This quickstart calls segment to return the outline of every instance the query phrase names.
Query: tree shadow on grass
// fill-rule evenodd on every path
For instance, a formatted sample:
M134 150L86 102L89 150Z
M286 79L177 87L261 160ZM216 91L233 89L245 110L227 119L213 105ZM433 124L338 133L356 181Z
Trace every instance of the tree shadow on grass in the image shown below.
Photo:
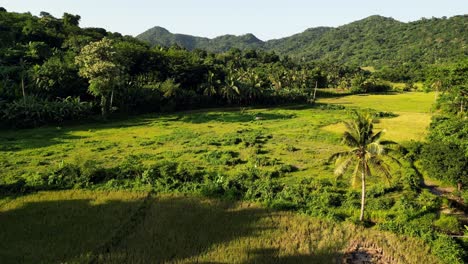
M13 209L6 209L9 204L0 207L0 258L3 263L183 263L219 263L215 259L234 261L240 259L236 254L247 254L248 258L245 263L336 263L341 256L335 249L321 249L306 255L300 254L282 255L277 248L263 248L262 243L259 249L244 252L245 248L249 249L250 242L245 242L275 230L271 211L258 207L234 202L172 195L156 198L150 197L126 201L112 200L97 204L93 199L74 199L72 194L69 200L42 200L38 198ZM207 257L206 253L215 248L215 257ZM223 256L226 245L231 255ZM47 192L53 196L55 192Z
M92 136L78 135L73 135L72 132L90 132L92 133L100 130L118 128L122 128L147 125L151 124L154 120L147 117L136 117L136 118L124 120L116 120L104 122L94 122L78 125L71 125L64 127L51 126L26 129L4 129L0 130L0 152L13 152L31 149L37 149L62 144L69 141L80 140L84 140Z
M333 250L323 250L320 252L315 252L311 254L298 254L294 255L280 256L279 250L275 248L265 248L249 252L253 256L246 264L278 263L285 264L301 264L299 263L310 264L341 263L342 258L342 254Z
M227 201L209 200L190 197L170 197L157 199L153 202L140 226L119 243L112 247L104 249L97 259L99 263L173 263L189 258L197 262L198 257L214 246L229 242L245 236L252 236L271 227L267 226L254 226L258 220L268 215L268 210L259 208L235 208L236 203Z
M0 255L1 263L54 263L81 262L85 261L95 248L111 239L115 231L122 225L141 203L143 200L123 201L109 201L103 204L93 205L91 199L73 199L72 196L70 200L53 200L24 203L21 207L9 210L1 209L0 214Z

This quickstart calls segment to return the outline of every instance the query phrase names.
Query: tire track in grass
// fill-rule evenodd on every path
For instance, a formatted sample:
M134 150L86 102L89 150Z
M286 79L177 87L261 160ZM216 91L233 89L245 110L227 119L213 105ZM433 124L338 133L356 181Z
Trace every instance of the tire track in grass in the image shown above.
M153 198L151 190L145 197L140 206L130 218L127 222L126 222L119 228L117 230L110 240L93 250L90 257L89 264L94 264L98 263L100 253L108 253L112 247L116 246L126 237L141 224L141 223L145 218L148 210L151 204L152 198Z

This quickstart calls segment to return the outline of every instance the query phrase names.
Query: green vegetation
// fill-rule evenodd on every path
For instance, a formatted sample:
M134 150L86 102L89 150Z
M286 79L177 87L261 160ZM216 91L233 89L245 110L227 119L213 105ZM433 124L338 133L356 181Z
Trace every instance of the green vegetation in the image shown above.
M373 248L389 262L461 263L467 260L466 241L450 237L463 234L463 218L445 213L452 209L465 210L467 166L467 60L463 58L466 40L462 26L467 16L424 20L406 24L376 16L335 29L321 28L294 37L326 49L316 50L290 44L287 52L301 51L290 57L263 50L266 45L252 35L219 37L216 41L192 39L191 48L201 43L211 43L223 53L184 49L179 46L153 47L135 38L97 28L79 28L79 15L65 14L58 19L43 11L39 17L8 12L0 7L0 215L4 236L0 243L0 258L9 262L132 262L244 262L249 263L338 261L358 252L361 246ZM453 198L423 183L423 174L459 187ZM361 193L345 178L333 178L333 169L342 176L353 160L357 163L354 176L361 173ZM190 41L190 36L172 35L157 29L168 37L163 42ZM336 168L328 159L335 152L345 161ZM392 140L401 144L389 157L386 146ZM392 177L386 182L380 182L379 174ZM344 131L344 142L351 150L339 143ZM373 128L390 131L374 134ZM431 93L400 92L417 90Z
M460 191L462 186L468 184L467 174L468 168L468 142L466 138L468 131L468 127L466 106L468 102L468 77L466 73L468 69L468 60L466 59L459 63L442 66L435 69L429 82L440 94L437 99L436 105L438 112L433 118L429 129L428 142L421 149L422 164L425 170L434 178L453 184L457 184Z
M468 40L466 32L467 15L462 15L449 18L439 18L423 19L408 23L403 23L387 17L373 16L345 25L336 28L322 27L308 29L302 33L280 39L263 42L251 35L239 36L223 36L213 39L202 38L185 35L173 34L163 28L157 27L148 30L136 37L153 45L170 46L176 44L189 50L201 49L213 52L224 52L233 47L241 49L262 49L268 51L274 51L281 55L308 61L321 60L342 64L379 67L381 74L392 80L420 79L422 66L447 61L455 61L467 55L464 47Z
M258 257L267 261L273 258L295 261L322 260L341 257L346 246L355 232L347 233L350 227L341 228L342 223L359 220L360 195L345 178L336 180L332 177L334 165L326 163L331 154L341 150L339 134L327 132L322 128L348 118L347 110L319 104L315 107L308 106L267 109L232 109L228 111L199 111L141 117L101 124L78 125L61 128L39 128L28 130L0 132L2 151L2 194L8 196L40 190L67 189L87 189L97 191L129 190L160 193L178 193L226 199L230 201L241 200L263 204L260 210L272 210L271 215L282 215L273 226L288 228L299 225L297 233L307 227L295 223L296 217L315 223L317 217L325 223L315 229L317 233L331 232L330 238L321 236L318 243L331 246L314 246L312 251L293 250L280 248L275 252L261 250L266 241L282 241L281 236L292 233L281 228L243 236L244 225L238 229L239 222L252 221L254 226L262 226L266 218L253 215L228 216L229 222L222 221L224 212L208 206L196 206L187 198L178 204L178 199L169 198L149 204L145 214L151 216L139 223L134 232L119 234L117 241L104 235L100 237L111 241L95 243L97 249L84 249L77 259L95 258L103 262L117 262L135 258L148 259L158 256L167 261L175 258L182 263L203 260L230 261L237 256L247 259L257 258L247 247L258 248ZM372 177L368 179L366 220L373 228L364 232L372 233L387 230L415 238L415 246L424 243L430 247L433 254L446 257L449 253L452 264L460 260L461 252L458 246L438 232L446 232L439 227L446 219L437 217L436 213L440 205L437 197L429 193L419 193L420 183L414 170L406 160L401 168L394 167L396 173L389 183L383 183ZM202 234L195 230L183 232L189 237L182 237L170 232L179 230L185 221L193 223L195 218L212 226L217 226L206 219L210 214L221 217L220 223L231 226L234 238L220 241L219 232ZM385 242L398 240L389 234L384 236L374 236L380 247L384 247L392 256L404 259L411 259L427 254L420 251L423 247L415 247L411 254L392 253L396 243ZM178 238L177 243L183 245L193 237L200 237L197 243L170 249L171 244L151 238L161 235L161 230L168 230L167 241ZM405 93L386 96L390 101L408 96ZM427 111L433 98L433 94L425 94ZM281 210L297 211L309 216L294 216ZM4 198L3 206L13 206L15 200ZM160 249L161 244L167 246L164 254L149 249ZM182 211L189 219L175 221ZM154 218L162 211L166 212L168 218ZM361 241L373 241L373 235L363 236ZM170 223L178 223L174 229L165 226ZM376 113L387 110L383 103ZM188 214L186 208L199 208ZM300 244L309 241L297 238Z

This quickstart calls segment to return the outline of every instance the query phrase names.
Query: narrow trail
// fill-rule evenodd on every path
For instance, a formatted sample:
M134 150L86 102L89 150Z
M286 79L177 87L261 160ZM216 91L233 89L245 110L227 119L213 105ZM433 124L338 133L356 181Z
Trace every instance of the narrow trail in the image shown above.
M450 203L450 207L444 205L441 209L441 213L445 214L450 215L456 216L463 225L468 225L468 218L467 207L461 199L453 194L457 189L453 187L442 187L433 181L425 178L423 184L423 188L425 188L435 195L448 199Z

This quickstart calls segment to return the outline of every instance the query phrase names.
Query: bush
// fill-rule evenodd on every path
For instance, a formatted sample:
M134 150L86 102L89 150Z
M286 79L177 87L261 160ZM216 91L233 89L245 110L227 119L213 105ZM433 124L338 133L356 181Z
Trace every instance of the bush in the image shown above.
M468 160L463 149L455 144L436 141L432 141L423 146L421 154L422 165L429 174L440 180L454 184L460 182L468 186Z
M76 165L72 164L61 164L60 166L49 174L47 178L47 185L53 188L60 189L69 189L77 187L84 187L88 186L89 182L89 178L82 176L80 168Z
M436 239L430 242L431 248L435 255L437 256L446 263L456 264L460 264L464 263L462 259L463 255L463 251L460 245L457 244L453 239L446 235L437 235Z
M444 214L440 215L439 219L434 222L434 226L440 231L446 233L452 234L456 234L460 232L460 225L458 219L454 216L452 216Z
M152 185L156 191L181 191L183 192L190 189L192 190L199 188L199 186L203 181L205 173L204 171L190 164L167 161L161 161L151 166L142 172L141 183Z
M232 151L220 151L216 150L209 152L206 156L206 160L210 163L214 165L228 165L232 166L238 164L242 162L240 158L237 157L240 155L236 152Z
M77 98L73 98L69 97L63 100L57 101L49 101L37 98L38 97L26 97L25 99L18 100L10 103L4 104L0 112L0 119L4 125L21 128L34 127L46 124L61 124L66 121L79 120L88 117L92 114L92 103L82 102Z

